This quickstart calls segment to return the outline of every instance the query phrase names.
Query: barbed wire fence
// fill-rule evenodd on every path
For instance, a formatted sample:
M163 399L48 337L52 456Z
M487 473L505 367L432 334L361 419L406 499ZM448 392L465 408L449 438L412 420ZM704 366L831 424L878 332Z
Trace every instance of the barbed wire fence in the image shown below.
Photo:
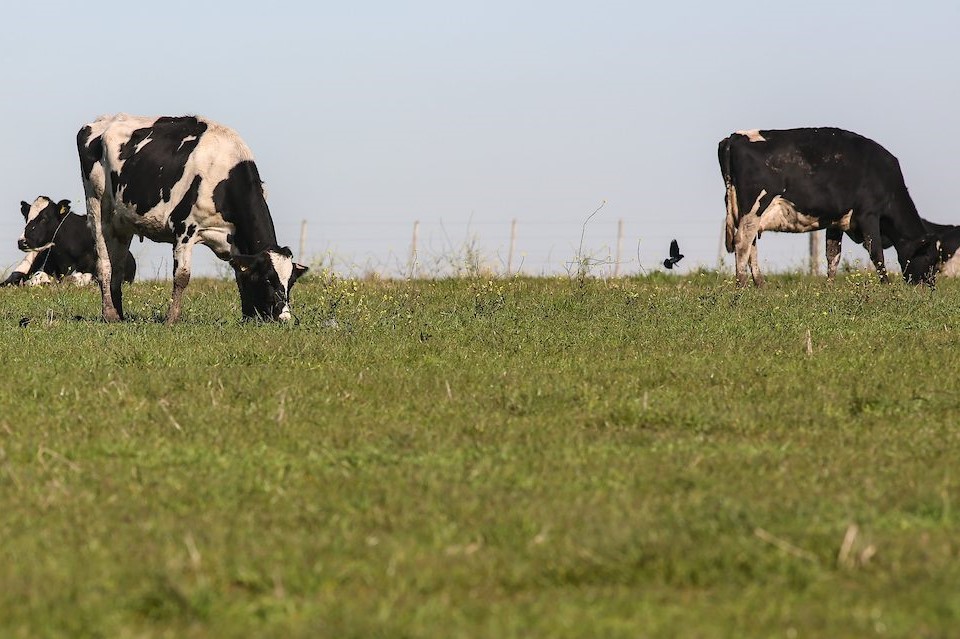
M306 219L276 219L278 237L297 241L297 259L319 271L325 270L347 277L416 278L472 276L541 276L620 277L662 270L670 241L678 238L686 258L676 271L685 273L699 268L733 273L733 256L725 253L722 217L720 226L687 217L656 225L620 216L605 216L605 201L582 220L543 221L501 216L494 219L476 219L473 214L455 221L427 220L415 217L365 220L341 218L319 222ZM779 270L821 272L822 230L802 241L791 234L765 234L760 259L776 259L776 265L765 269L774 272ZM170 280L172 259L167 245L135 241L131 248L138 261L138 279ZM194 253L196 276L231 277L231 268L201 248ZM7 273L23 258L11 240ZM718 246L715 260L702 250L713 245ZM77 199L72 209L82 213L84 202ZM778 235L779 247L766 239Z
M304 237L310 227L306 220L302 221L299 259L304 263L341 274L358 277L409 278L449 277L486 274L500 276L524 275L533 276L554 275L616 277L660 271L671 240L680 237L681 244L707 246L717 242L716 259L698 261L689 258L677 272L706 269L732 273L734 260L725 250L723 237L705 233L702 224L696 222L673 224L673 234L662 229L645 229L642 237L629 234L630 225L624 217L614 219L585 221L581 226L579 242L572 240L572 235L555 225L530 223L514 218L504 221L469 221L455 240L443 220L431 223L418 219L408 223L406 231L395 222L382 229L383 235L345 233L341 239L329 239L321 249L310 251ZM821 230L802 238L787 234L778 234L781 242L791 242L793 250L788 257L772 249L767 253L784 265L767 270L804 271L815 274L821 272L822 234ZM336 227L353 225L336 224L323 226L329 238L340 236Z

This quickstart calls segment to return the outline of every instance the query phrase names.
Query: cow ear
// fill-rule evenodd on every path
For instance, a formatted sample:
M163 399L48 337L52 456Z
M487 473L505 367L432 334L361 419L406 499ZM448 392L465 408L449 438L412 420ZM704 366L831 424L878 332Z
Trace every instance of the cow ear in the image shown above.
M66 216L70 211L70 200L64 199L57 203L58 209L58 214L62 217Z
M27 202L23 201L21 201L21 206L20 208L22 216L25 218L28 216L29 212L30 206Z
M293 271L291 283L295 282L298 279L307 272L309 271L309 268L305 266L298 263L293 263Z
M254 269L257 265L259 261L259 255L245 255L239 254L231 257L229 262L234 269L242 273L246 273Z

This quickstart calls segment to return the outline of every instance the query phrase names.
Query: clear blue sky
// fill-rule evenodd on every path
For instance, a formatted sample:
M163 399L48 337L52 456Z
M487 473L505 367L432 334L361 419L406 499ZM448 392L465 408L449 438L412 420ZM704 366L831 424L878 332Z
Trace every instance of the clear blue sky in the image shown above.
M587 228L585 250L601 258L613 249L618 218L625 220L624 273L644 269L656 268L673 237L679 238L687 267L716 264L724 206L715 145L733 129L830 125L848 128L877 140L898 156L921 214L936 221L960 223L952 190L958 178L960 3L871 1L784 3L731 0L722 3L556 2L171 2L158 3L17 2L5 8L0 34L0 79L4 88L0 195L8 220L0 229L0 266L18 261L19 202L41 195L82 200L74 134L98 115L122 111L148 115L198 113L236 128L256 154L281 242L297 249L300 220L308 220L307 255L335 254L338 271L371 266L389 271L406 262L414 220L420 220L421 261L428 267L472 237L492 265L504 266L511 219L518 219L517 258L528 272L561 272L577 251L583 221L604 199L608 203ZM760 257L770 268L800 264L806 237L767 235L760 242ZM169 275L169 246L134 244L144 275ZM200 270L211 273L216 259L201 247ZM848 241L844 256L864 259L865 252Z

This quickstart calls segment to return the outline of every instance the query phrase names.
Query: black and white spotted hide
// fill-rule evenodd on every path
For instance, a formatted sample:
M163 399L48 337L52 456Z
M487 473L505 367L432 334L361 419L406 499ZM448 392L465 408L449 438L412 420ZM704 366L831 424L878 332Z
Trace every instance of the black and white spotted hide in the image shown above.
M253 154L236 132L213 121L195 116L173 117L144 117L121 114L100 119L80 129L77 139L88 213L95 234L105 322L123 318L120 279L123 271L114 258L129 245L134 234L173 245L173 290L167 322L173 323L179 318L183 293L190 280L192 249L197 243L206 245L222 260L229 261L235 270L244 318L285 321L291 318L290 289L307 268L294 263L289 249L278 245L275 230Z

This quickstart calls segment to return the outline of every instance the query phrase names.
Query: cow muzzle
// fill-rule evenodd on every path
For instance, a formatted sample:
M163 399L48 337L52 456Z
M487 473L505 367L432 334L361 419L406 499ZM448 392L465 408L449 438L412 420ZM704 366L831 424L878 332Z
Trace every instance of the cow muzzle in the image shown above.
M28 252L37 252L53 247L56 243L52 241L38 246L31 246L29 242L23 238L18 240L18 247L21 251Z

